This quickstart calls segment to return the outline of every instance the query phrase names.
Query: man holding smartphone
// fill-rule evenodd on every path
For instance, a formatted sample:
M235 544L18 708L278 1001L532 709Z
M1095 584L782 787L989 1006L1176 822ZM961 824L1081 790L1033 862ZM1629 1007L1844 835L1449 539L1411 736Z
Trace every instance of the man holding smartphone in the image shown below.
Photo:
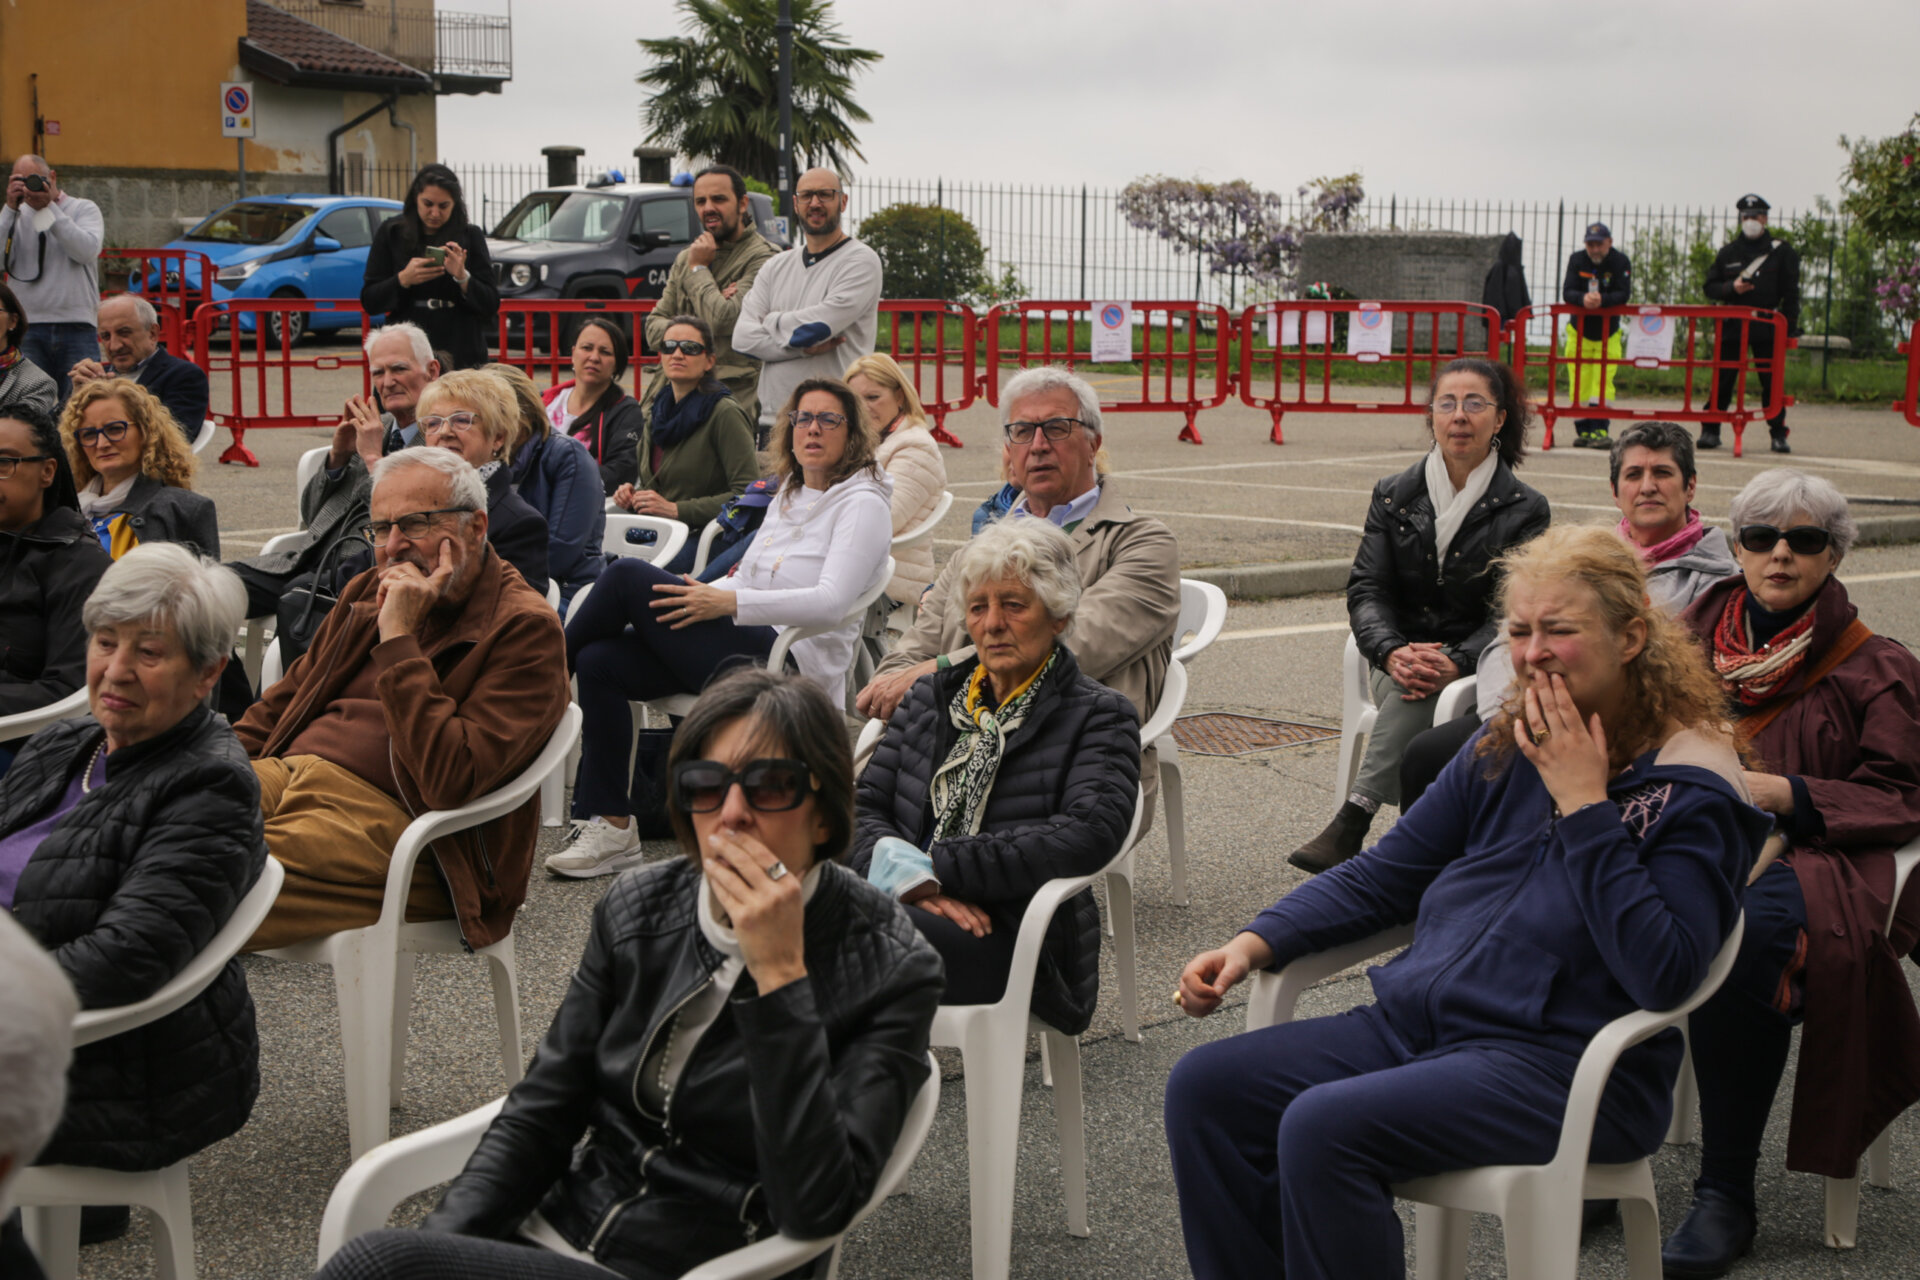
M98 356L95 330L96 310L100 297L97 262L104 236L104 219L96 203L61 191L56 171L41 156L26 154L15 160L6 183L4 205L0 210L0 266L30 322L20 346L24 357L55 380L62 404L70 393L69 371L77 362Z

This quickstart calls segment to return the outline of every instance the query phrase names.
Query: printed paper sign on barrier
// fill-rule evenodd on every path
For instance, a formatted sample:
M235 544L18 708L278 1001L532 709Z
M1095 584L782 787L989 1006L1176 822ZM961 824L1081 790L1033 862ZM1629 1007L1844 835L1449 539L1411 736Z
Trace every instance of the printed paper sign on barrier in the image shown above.
M1667 316L1659 313L1657 309L1650 309L1632 318L1626 325L1626 338L1625 355L1626 360L1640 367L1654 367L1671 361L1673 337L1675 326Z
M1290 311L1283 313L1268 313L1268 342L1271 347L1293 348L1301 344L1300 313ZM1322 347L1327 339L1327 313L1318 311L1306 312L1305 343L1308 347Z
M1392 326L1390 314L1377 309L1368 309L1364 303L1363 308L1352 315L1348 331L1347 354L1359 357L1363 363L1392 354Z
M1130 363L1133 359L1132 339L1133 319L1130 305L1123 301L1108 301L1094 303L1090 358L1094 362Z

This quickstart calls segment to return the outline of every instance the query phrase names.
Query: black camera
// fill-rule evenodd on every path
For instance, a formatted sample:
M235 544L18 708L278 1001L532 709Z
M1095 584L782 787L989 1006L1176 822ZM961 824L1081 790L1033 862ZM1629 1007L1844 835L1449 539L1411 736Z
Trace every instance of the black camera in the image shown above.
M50 185L44 176L37 174L28 174L23 179L23 184L30 192L39 193L47 191Z

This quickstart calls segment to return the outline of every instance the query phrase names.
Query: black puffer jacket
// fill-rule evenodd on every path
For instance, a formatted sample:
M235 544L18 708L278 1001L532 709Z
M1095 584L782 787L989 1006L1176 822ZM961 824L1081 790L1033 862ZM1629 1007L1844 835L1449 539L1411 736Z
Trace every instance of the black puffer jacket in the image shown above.
M1463 676L1475 672L1478 656L1496 634L1491 604L1498 584L1490 564L1503 553L1532 539L1547 528L1551 512L1544 496L1516 479L1504 461L1500 462L1482 500L1470 512L1452 542L1445 567L1436 563L1435 511L1426 487L1424 457L1400 474L1378 481L1373 491L1362 540L1346 587L1350 624L1360 651L1372 666L1384 670L1388 653L1410 642L1440 642Z
M82 516L70 507L48 509L39 521L15 534L0 532L0 711L1 715L37 709L66 696L84 684L87 637L81 622L81 608L111 561Z
M892 835L929 850L943 893L986 909L996 930L1017 931L1032 895L1048 880L1096 873L1116 855L1129 829L1138 793L1141 746L1138 716L1130 699L1082 675L1070 651L1063 645L1025 720L1009 738L978 834L929 843L935 820L930 801L931 778L959 736L947 708L978 665L975 659L919 679L896 710L858 784L859 817L851 866L865 875L877 840ZM1031 1012L1067 1035L1077 1035L1089 1026L1097 1000L1100 921L1090 889L1065 902L1050 923L1035 980Z
M267 860L257 779L227 721L198 706L171 730L107 755L105 785L90 792L51 831L22 870L13 906L17 921L53 953L86 1008L114 1007L144 999L163 986L204 949L257 879ZM67 1114L39 1161L132 1171L159 1170L241 1129L259 1090L258 1049L253 1007L240 964L232 960L209 987L180 1010L134 1031L77 1050L70 1073ZM88 717L54 724L28 740L0 789L0 834L12 833L41 817L61 798L75 771L86 767L104 731Z
M696 920L699 868L683 858L621 876L596 906L589 939L566 996L526 1075L425 1224L428 1229L508 1239L535 1208L568 1240L620 1274L642 1280L670 1277L776 1229L802 1239L838 1232L870 1196L927 1070L926 1051L942 984L941 962L892 901L837 864L825 864L804 916L806 977L761 997L749 972L741 975L720 1015L699 1040L661 1117L642 1109L634 1076L672 1015L704 987L723 962Z

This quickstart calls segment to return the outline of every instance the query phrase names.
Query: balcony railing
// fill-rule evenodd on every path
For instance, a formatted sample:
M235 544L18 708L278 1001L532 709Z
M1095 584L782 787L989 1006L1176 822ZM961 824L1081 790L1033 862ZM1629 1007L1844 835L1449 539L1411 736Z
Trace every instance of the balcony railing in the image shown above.
M402 8L375 0L363 4L327 3L322 0L278 0L278 8L361 45L434 75L503 80L513 77L511 17L507 15L438 11L428 8Z

